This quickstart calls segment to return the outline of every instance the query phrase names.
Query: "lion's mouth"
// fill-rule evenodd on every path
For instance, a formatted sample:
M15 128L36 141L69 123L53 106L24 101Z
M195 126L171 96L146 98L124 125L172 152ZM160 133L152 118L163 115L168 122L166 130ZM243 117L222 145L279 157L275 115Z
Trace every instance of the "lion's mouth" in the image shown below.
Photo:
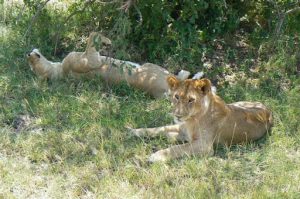
M174 120L180 122L185 122L194 118L195 114L192 112L193 113L189 113L178 115L180 114L174 114L173 112Z
M183 122L187 120L188 118L188 117L180 115L174 115L175 120L179 122Z

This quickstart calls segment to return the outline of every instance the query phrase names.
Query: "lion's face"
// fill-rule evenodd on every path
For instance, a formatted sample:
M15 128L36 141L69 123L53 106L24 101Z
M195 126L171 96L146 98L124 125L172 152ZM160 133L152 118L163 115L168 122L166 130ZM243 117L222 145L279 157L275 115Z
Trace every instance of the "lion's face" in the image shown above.
M34 70L35 65L38 63L39 63L41 56L40 52L36 49L33 50L33 51L27 54L27 59L31 68L31 70Z
M173 111L174 116L180 121L185 121L202 112L206 112L209 105L209 99L207 95L211 92L211 84L209 80L205 79L195 80L189 79L182 81L178 80L175 76L169 76L167 79L168 84L171 92L170 95L173 106L174 106Z

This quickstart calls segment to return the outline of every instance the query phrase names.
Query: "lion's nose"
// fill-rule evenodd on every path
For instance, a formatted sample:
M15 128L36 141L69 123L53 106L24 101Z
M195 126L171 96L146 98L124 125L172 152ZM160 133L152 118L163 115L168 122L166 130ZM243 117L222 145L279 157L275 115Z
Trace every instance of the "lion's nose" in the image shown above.
M30 54L30 53L28 53L27 55L29 58Z

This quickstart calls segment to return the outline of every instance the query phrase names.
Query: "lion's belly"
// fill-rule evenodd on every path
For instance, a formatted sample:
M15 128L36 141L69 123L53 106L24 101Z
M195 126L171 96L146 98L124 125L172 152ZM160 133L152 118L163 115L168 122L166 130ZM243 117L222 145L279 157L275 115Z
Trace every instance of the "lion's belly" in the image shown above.
M263 104L254 102L239 102L228 105L230 112L227 117L223 124L219 129L217 134L218 134L219 141L223 144L233 144L247 142L259 139L266 133L270 126L270 122L269 119L271 114L266 108Z
M136 73L134 73L130 83L135 87L143 90L149 93L153 96L157 98L162 97L164 93L168 91L168 87L166 79L169 74L170 73L165 71L165 70L158 66L153 64L145 64L143 65L137 69Z

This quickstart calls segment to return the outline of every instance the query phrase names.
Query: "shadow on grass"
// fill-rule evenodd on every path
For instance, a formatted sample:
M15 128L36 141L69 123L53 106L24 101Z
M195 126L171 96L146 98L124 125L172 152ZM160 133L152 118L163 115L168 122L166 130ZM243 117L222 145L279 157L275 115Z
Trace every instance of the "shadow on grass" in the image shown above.
M255 141L248 143L236 145L229 146L221 145L215 146L215 151L214 155L217 157L224 159L228 159L229 152L238 153L240 157L244 154L250 153L254 151L262 150L265 145L266 145L267 139L269 139L269 136L271 135L265 134L263 137Z

